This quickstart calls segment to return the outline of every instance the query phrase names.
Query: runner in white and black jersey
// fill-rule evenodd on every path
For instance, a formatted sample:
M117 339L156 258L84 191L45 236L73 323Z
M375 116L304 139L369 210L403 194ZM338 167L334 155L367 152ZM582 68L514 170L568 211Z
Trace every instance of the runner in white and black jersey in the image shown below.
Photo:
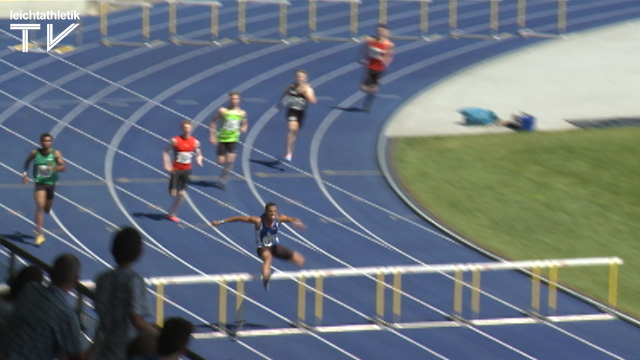
M294 145L296 141L298 133L302 125L308 103L316 104L316 98L313 88L309 85L307 71L298 68L295 73L295 81L286 88L280 100L275 106L278 110L283 104L287 107L286 115L288 126L288 132L286 138L285 160L289 162L292 160Z
M212 226L218 226L224 223L240 221L254 224L256 235L256 239L257 253L263 261L261 272L265 288L267 288L269 279L271 275L271 265L273 257L290 261L299 267L303 266L305 259L300 253L287 248L280 244L278 233L280 223L291 222L295 228L304 229L305 227L300 219L284 215L278 213L277 207L275 203L270 202L265 205L265 209L263 214L259 216L234 216L223 220L211 221Z

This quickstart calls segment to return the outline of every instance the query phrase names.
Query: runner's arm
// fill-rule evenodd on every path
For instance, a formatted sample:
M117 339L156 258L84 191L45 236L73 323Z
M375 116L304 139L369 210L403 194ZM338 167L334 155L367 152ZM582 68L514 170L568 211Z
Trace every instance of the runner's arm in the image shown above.
M281 223L285 223L290 222L295 227L302 230L306 229L306 227L301 220L301 219L281 214L280 214L278 218L278 219Z
M164 148L163 153L163 159L165 170L169 172L173 171L173 167L171 163L170 154L170 152L174 149L175 145L175 143L173 139L172 139L166 147Z
M62 153L58 150L57 149L54 155L56 160L57 165L55 167L54 171L59 172L64 172L66 169L66 164L62 156Z
M231 217L221 220L216 220L210 221L211 225L216 226L216 227L225 223L232 222L236 222L238 221L247 223L251 223L257 226L259 226L260 222L260 218L255 216L233 216L235 217Z
M29 177L28 174L28 169L29 165L34 158L35 158L36 150L32 150L29 154L24 163L22 177L22 183L27 185Z
M196 140L196 147L194 151L196 155L196 161L198 164L198 165L202 167L203 165L203 158L200 146L200 142Z

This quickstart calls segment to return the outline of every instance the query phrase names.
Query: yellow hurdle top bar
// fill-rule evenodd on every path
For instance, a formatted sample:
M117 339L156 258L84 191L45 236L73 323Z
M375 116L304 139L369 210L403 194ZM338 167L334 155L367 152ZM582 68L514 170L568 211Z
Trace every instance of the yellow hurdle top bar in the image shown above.
M331 277L352 277L366 275L391 274L417 274L479 270L480 271L513 270L530 269L536 267L542 268L555 267L588 266L609 265L614 264L619 265L624 263L620 257L602 257L600 258L583 258L561 259L532 260L505 262L465 263L453 264L425 265L411 265L376 267L318 269L289 272L276 272L271 275L271 280L290 280L302 278ZM260 279L260 275L248 273L230 273L228 274L202 275L193 275L145 278L146 282L151 285L176 285L199 284L224 282L250 281Z

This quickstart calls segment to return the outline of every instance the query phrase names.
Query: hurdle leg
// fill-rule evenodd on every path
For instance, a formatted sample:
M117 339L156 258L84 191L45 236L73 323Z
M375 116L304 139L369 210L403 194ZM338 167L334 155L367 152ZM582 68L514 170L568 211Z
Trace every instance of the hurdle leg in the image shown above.
M357 38L358 28L358 2L354 1L353 0L350 4L350 30L352 39L356 39Z
M534 313L539 313L540 305L540 290L541 270L540 266L535 266L532 271L531 280L532 281L531 286L531 308Z
M548 297L548 309L549 315L554 315L556 311L557 305L557 292L558 272L558 268L557 264L551 264L549 271Z
M401 314L401 288L402 280L401 276L402 276L400 272L394 273L393 284L392 310L394 317L394 322L399 322Z
M379 320L384 318L384 295L385 281L385 277L384 273L380 272L377 276L376 287L376 316Z
M160 327L164 327L164 299L165 293L164 288L164 284L158 283L156 287L156 324Z
M387 0L379 0L379 23L382 24L386 24L387 22Z
M463 271L460 269L456 269L455 272L454 289L453 304L454 314L462 317L463 303L462 299L463 289Z
M618 276L618 263L612 261L609 266L609 281L608 302L610 305L615 307L617 304L617 298Z
M244 301L245 285L244 280L238 280L236 287L236 300L235 311L236 323L240 324L244 323L243 316L243 307Z
M479 268L472 269L472 284L471 305L472 315L475 319L479 317L480 309L480 299L481 273Z
M220 328L227 328L227 292L226 281L222 280L219 283L219 324Z
M315 307L314 311L315 317L315 324L320 325L322 321L323 313L323 278L321 275L317 275L315 281Z
M297 316L299 324L304 324L306 315L306 281L305 277L301 275L298 281L298 307Z

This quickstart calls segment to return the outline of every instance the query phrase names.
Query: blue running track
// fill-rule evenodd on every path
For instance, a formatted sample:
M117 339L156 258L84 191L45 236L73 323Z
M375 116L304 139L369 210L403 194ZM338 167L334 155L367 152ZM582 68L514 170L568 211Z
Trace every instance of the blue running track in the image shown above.
M289 8L289 34L303 39L289 44L246 44L236 41L221 47L176 46L168 42L167 4L156 4L151 10L151 38L165 41L154 47L102 47L97 18L84 18L84 44L67 54L15 52L7 47L19 44L19 31L9 31L8 21L0 21L0 137L4 153L0 159L0 232L49 263L59 252L74 252L83 262L83 278L91 279L112 264L109 247L113 229L129 223L143 231L148 246L137 268L146 277L245 272L258 273L260 264L254 249L253 231L248 225L232 224L213 229L207 221L242 214L259 215L264 202L275 201L282 213L302 218L308 230L284 229L283 243L306 256L305 269L348 267L483 262L492 260L456 242L416 215L395 195L380 171L376 149L384 122L409 98L465 68L506 52L515 51L545 40L510 37L500 41L445 38L434 42L397 40L396 59L384 77L384 86L371 114L357 111L364 95L357 90L363 71L357 63L358 45L350 42L314 42L307 40L307 1L294 0ZM323 331L286 333L297 319L297 287L293 281L274 281L267 293L258 281L247 283L243 330L281 329L230 340L204 325L218 323L218 285L167 286L167 316L182 316L200 325L191 349L211 359L639 359L640 328L617 318L590 321L530 322L522 312L529 309L531 282L520 272L489 272L482 275L481 313L471 314L467 289L463 317L487 321L473 324L451 321L453 280L442 274L403 277L402 311L399 323L421 323L425 326L367 330L375 310L375 278L325 279ZM68 164L57 189L54 211L45 220L48 241L41 247L32 247L32 187L19 185L22 163L42 132L52 133ZM163 219L170 202L161 154L169 138L179 133L179 121L186 118L196 122L195 136L202 142L206 166L195 168L189 196L178 213L181 225ZM217 108L225 104L228 90L241 91L251 130L243 137L232 179L223 191L211 185L220 169L215 163L215 148L208 143L208 121ZM272 107L297 68L306 68L320 101L309 109L291 164L277 162L284 154L285 118ZM568 2L568 31L575 32L640 17L640 0L577 0ZM345 3L318 3L318 29L326 36L349 37L347 7ZM396 35L419 35L417 2L389 1L389 26ZM248 4L248 32L257 37L277 37L277 6ZM187 37L207 39L209 12L198 5L179 9L179 33ZM110 36L121 41L140 41L140 10L130 10L110 15ZM460 1L459 27L473 33L487 33L488 3L480 1ZM530 1L526 26L544 32L556 31L556 1ZM602 318L602 310L561 291L556 315ZM220 37L236 38L236 1L225 1L220 14ZM448 2L436 1L431 4L431 33L448 34ZM360 28L372 33L378 17L378 1L364 1L360 8ZM501 1L501 32L516 33L516 1ZM292 265L275 261L276 269L295 271ZM312 318L313 292L308 292L308 317ZM494 324L491 319L514 319ZM387 296L387 313L390 309L391 295Z

